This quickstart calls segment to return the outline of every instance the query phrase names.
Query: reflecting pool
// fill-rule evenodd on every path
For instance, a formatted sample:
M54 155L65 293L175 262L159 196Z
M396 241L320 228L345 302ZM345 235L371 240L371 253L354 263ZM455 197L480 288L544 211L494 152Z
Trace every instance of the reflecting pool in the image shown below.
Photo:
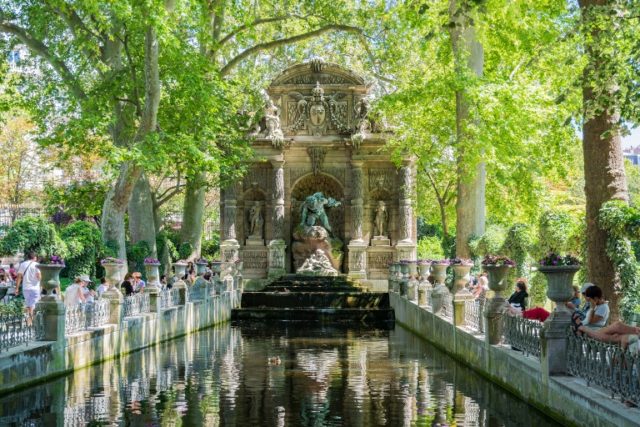
M308 326L244 325L227 324L141 351L120 359L76 372L66 377L0 399L0 425L33 426L119 425L142 426L407 426L413 425L502 426L548 426L556 424L539 412L455 362L399 326L392 331L316 328Z

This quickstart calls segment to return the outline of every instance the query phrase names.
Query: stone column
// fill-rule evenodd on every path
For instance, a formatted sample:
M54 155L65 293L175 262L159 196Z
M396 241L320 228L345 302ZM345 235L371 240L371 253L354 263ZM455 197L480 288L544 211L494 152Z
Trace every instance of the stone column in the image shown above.
M399 198L399 230L398 240L396 247L398 260L414 260L416 257L416 243L413 234L414 215L413 210L413 200L414 188L413 184L414 170L413 171L414 164L413 159L404 159L402 165L399 170L400 179Z
M239 250L240 246L237 240L236 227L236 209L237 205L235 184L232 184L224 189L224 206L223 215L224 217L222 235L222 240L220 247L221 255L223 263L233 263L239 259Z
M363 204L364 196L363 184L364 178L363 165L363 161L352 161L351 176L352 199L351 200L351 216L352 222L351 233L352 237L348 245L348 276L355 279L366 279L367 259L366 255L367 243L363 239L363 232L364 210Z
M272 159L271 162L273 169L273 191L272 195L273 203L273 208L271 220L272 222L272 238L268 245L269 249L268 268L268 277L279 277L285 273L285 256L286 244L284 238L284 196L285 192L284 171L284 160L280 159Z
M40 340L49 341L53 341L64 340L65 334L65 328L66 312L64 304L61 300L49 299L41 299L36 305L33 322L38 322L37 317L41 316L43 330Z

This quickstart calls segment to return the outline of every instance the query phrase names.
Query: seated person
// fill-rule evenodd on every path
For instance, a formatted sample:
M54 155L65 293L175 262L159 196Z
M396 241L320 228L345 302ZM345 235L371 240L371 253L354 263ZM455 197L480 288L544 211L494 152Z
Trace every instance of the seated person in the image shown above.
M105 277L102 277L100 280L100 284L98 287L97 292L98 296L102 296L102 294L108 290L108 284Z
M508 302L512 307L519 308L524 311L527 307L528 298L527 287L525 278L518 278L516 285L516 291L509 297Z
M574 310L574 314L572 317L582 320L586 317L586 314L590 307L589 303L586 298L586 290L591 287L595 285L593 283L585 282L580 290L580 294L581 294L585 301L582 307L579 302L573 309L571 306L571 301L567 303L567 307Z
M572 311L574 311L579 308L581 303L580 294L581 294L580 289L578 286L573 286L573 296L571 300L566 303L567 308L568 308Z
M574 317L573 321L575 325L582 325L592 329L598 329L604 327L607 323L610 311L607 301L604 299L602 291L599 287L594 285L589 287L585 292L586 299L589 304L589 308L583 321Z
M72 285L68 286L64 293L64 301L65 307L70 308L85 302L85 297L83 291L85 284L82 277L78 275L75 279Z
M578 330L587 336L598 341L620 345L624 349L628 349L633 354L640 354L640 327L627 325L619 321L599 329L594 329L579 325Z

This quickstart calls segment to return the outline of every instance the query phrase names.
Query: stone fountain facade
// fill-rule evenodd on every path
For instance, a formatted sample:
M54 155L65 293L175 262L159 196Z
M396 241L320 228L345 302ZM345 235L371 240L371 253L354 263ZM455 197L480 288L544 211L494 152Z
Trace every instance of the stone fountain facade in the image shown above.
M369 117L369 87L363 78L344 68L317 60L289 67L277 77L265 92L264 116L252 133L255 158L243 180L221 191L222 255L225 261L242 260L244 279L264 279L294 272L305 262L295 252L296 227L300 226L303 205L309 196L319 193L340 203L326 210L331 230L333 263L337 270L378 290L387 290L388 263L402 259L415 259L417 226L413 209L415 189L415 171L413 159L407 158L398 166L391 162L389 154L382 150L389 134L380 130Z

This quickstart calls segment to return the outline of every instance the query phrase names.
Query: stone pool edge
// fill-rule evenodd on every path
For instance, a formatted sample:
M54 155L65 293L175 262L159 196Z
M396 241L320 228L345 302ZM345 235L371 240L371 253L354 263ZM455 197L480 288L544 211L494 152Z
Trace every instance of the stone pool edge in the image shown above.
M498 385L557 421L566 425L610 426L640 426L640 410L626 407L602 391L587 388L584 382L573 377L550 377L543 374L539 363L536 359L524 356L506 346L493 346L486 344L483 336L475 335L435 315L391 291L390 302L395 311L396 323L422 338L492 382Z
M5 395L64 376L74 371L102 363L171 340L229 321L231 317L231 310L239 305L242 291L237 290L223 293L205 300L191 302L160 311L124 318L119 325L111 324L74 334L57 341L38 341L22 345L0 354L0 396Z

